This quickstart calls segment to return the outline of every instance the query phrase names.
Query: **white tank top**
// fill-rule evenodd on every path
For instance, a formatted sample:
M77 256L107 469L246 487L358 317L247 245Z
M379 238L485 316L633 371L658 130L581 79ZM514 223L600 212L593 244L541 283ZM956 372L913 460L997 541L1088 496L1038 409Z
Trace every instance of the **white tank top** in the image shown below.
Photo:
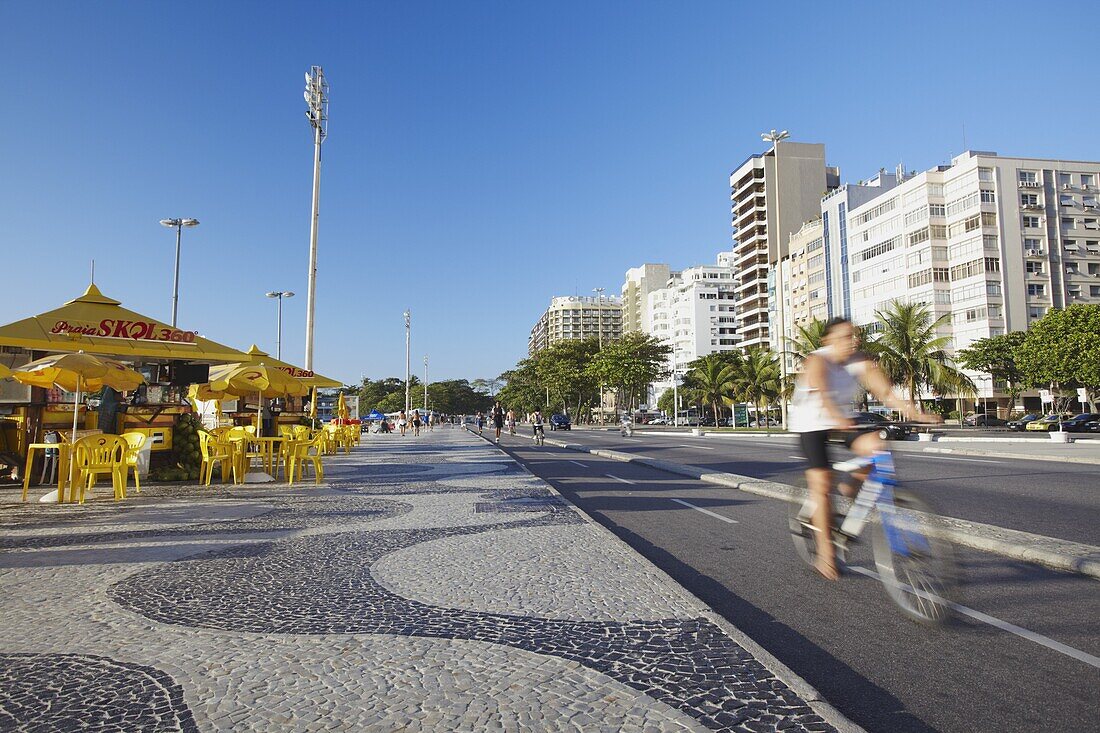
M837 363L828 358L826 347L812 352L823 360L826 370L826 389L831 403L843 414L850 417L854 415L854 402L859 397L861 389L859 378L865 372L867 364L866 357L857 353L844 363ZM803 374L796 384L789 412L790 431L798 433L835 429L840 426L825 409L821 393L809 388Z

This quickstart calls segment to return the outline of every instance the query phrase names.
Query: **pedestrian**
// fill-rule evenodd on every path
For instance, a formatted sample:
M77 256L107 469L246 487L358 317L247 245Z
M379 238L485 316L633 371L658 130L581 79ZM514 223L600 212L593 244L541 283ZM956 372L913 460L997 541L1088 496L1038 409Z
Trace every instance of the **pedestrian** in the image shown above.
M400 433L403 438L406 434L408 425L408 422L405 411L402 409L399 413L397 422Z
M434 432L435 417L434 417L433 413L429 412L427 416L427 421L428 427L431 432Z
M476 415L475 421L478 431L479 435L483 435L483 429L485 421L485 415L479 410Z
M491 417L495 432L495 441L499 443L503 426L504 427L505 413L499 401L496 401L491 411Z
M418 410L414 410L412 416L412 422L414 433L414 437L418 437L420 434L421 425L422 421Z

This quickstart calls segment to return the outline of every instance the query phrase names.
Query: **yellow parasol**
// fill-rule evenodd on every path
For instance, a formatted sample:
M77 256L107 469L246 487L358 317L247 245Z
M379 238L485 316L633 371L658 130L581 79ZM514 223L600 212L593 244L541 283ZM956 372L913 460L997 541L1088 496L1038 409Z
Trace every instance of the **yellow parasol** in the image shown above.
M314 387L312 391L312 399L311 399L309 416L315 424L317 413L317 387Z
M6 378L11 375L11 369L3 364L0 364L0 379Z
M189 391L190 397L206 400L220 400L229 397L241 397L257 393L258 399L289 396L301 396L307 394L309 390L307 386L279 368L262 364L255 365L238 363L215 367L210 370L210 381L204 384L192 385ZM257 432L260 428L260 410L257 409Z
M263 364L280 369L310 387L329 388L337 388L342 386L342 382L338 381L274 358L253 344L247 352L252 364Z
M56 386L75 393L72 443L75 444L78 418L78 409L82 391L101 389L104 385L120 391L133 390L145 381L141 374L118 361L80 352L49 356L26 364L11 372L11 376L22 383L47 389ZM71 484L75 456L69 463L69 484Z
M346 404L344 392L341 392L338 397L337 408L337 415L341 420L346 421L349 417L349 412Z

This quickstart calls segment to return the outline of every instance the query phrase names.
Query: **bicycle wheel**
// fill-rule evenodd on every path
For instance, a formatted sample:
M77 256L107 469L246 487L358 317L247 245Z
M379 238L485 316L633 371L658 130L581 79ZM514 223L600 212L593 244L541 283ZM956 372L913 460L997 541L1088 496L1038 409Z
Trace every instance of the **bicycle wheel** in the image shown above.
M894 489L894 508L876 512L872 536L872 545L879 577L889 597L910 617L922 623L937 624L944 622L951 614L951 600L956 589L957 573L953 552L949 543L932 535L929 517L936 514L927 503L910 491L903 489Z
M788 517L789 527L796 552L803 561L811 567L815 567L817 550L817 529L811 524L815 503L808 495L802 502L788 502ZM838 569L842 569L845 561L846 554L844 545L835 541L834 533L834 545L835 559ZM833 495L834 509L834 518L837 511L837 497Z

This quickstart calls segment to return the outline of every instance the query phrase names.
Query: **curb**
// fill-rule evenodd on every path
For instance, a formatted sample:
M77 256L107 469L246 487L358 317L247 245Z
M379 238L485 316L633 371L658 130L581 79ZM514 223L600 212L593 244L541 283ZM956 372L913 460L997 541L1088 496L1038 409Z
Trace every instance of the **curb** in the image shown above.
M958 545L1038 564L1054 569L1100 579L1100 547L1073 542L991 525L935 515L930 515L936 536ZM546 443L571 450L629 463L643 465L667 472L773 499L785 501L801 501L807 492L799 487L726 472L712 472L704 468L608 450L588 448L582 445L547 439Z
M1100 457L1066 456L1043 456L997 451L974 450L963 448L924 448L922 452L961 455L995 457L1019 460L1029 460L1096 465L1100 465Z
M538 480L589 524L614 543L624 548L648 567L652 573L664 579L681 593L695 601L707 609L703 615L733 639L793 692L803 699L812 710L841 733L867 733L864 729L849 719L834 706L823 699L820 692L803 678L735 626L715 612L673 578L616 535L562 495L548 482L535 475L517 459L507 453L502 446L487 436L466 431L472 435L483 439L518 465L529 475ZM553 441L563 447L579 450L579 446L567 446L559 441Z

